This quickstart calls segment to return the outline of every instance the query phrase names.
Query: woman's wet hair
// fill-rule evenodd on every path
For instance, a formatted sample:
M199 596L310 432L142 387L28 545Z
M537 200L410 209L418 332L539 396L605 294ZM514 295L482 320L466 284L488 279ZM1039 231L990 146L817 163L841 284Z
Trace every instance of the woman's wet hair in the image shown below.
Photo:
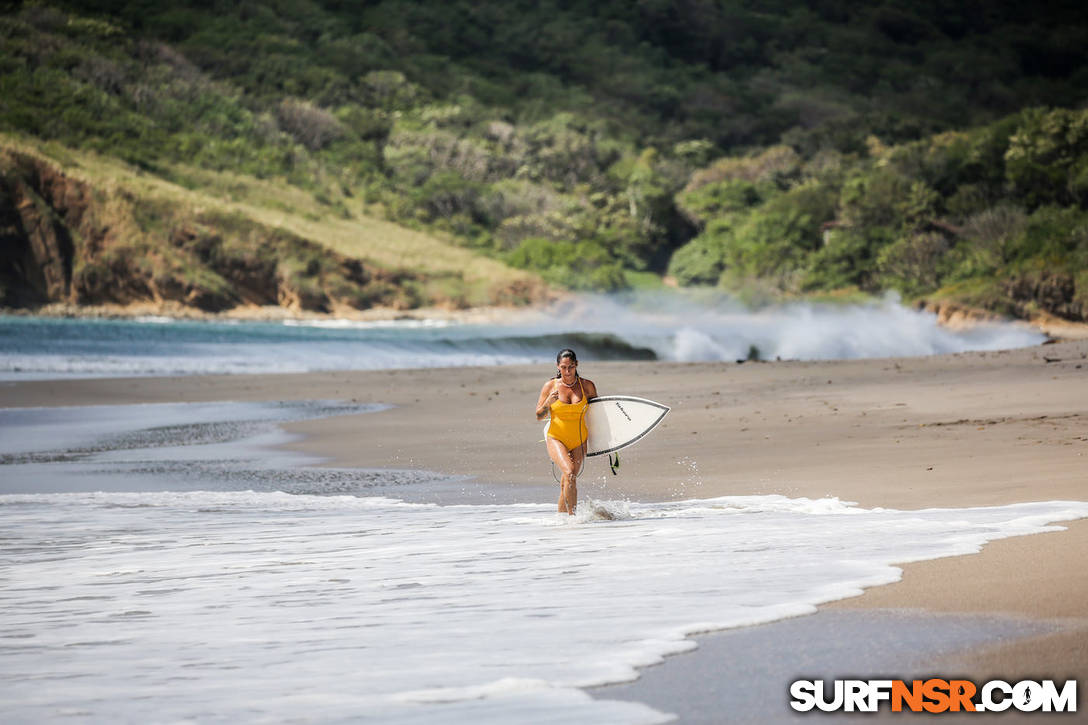
M576 354L572 349L567 348L559 351L556 357L556 363L558 366L563 359L569 359L576 364L578 361ZM560 377L560 373L557 369L556 378Z

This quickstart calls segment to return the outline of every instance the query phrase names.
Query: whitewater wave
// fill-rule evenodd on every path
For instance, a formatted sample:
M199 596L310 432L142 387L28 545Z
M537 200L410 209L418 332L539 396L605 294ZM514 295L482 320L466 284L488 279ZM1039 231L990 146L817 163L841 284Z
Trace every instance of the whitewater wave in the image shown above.
M835 305L795 303L752 310L723 295L674 293L572 296L548 308L514 311L492 324L453 323L448 320L217 322L147 318L140 320L84 320L0 317L0 380L73 377L258 373L537 364L549 364L558 348L573 347L583 360L662 360L684 362L721 362L753 359L812 360L914 356L1023 347L1043 343L1045 335L1023 324L991 323L958 332L939 326L935 314L904 307L894 295L867 304Z
M583 330L612 335L635 347L651 350L658 359L686 362L714 362L752 359L817 360L921 356L977 350L996 350L1031 346L1044 342L1047 336L1025 324L1008 322L982 323L965 330L953 330L940 326L934 313L905 307L894 293L868 303L834 304L800 302L749 309L725 294L637 293L606 296L586 296L566 302L555 309L558 318L578 322Z

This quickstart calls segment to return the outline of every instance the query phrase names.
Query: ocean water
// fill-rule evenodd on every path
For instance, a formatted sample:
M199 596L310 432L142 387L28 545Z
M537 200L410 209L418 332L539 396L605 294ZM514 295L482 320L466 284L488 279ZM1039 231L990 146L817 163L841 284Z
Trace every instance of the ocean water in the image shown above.
M1057 522L1088 516L1086 502L1046 502L999 507L910 511L862 509L841 500L754 496L663 502L583 500L575 518L554 513L554 489L542 496L424 472L330 469L272 447L286 439L279 422L326 415L379 414L381 409L320 401L285 404L148 405L0 411L0 697L6 722L392 722L648 723L669 721L670 714L637 702L594 698L582 688L634 679L640 668L695 646L688 635L812 613L815 605L898 579L900 563L975 552L989 540L1052 530Z
M444 320L398 320L379 322L336 320L271 322L187 321L158 318L127 320L87 320L0 316L0 381L72 377L244 373L548 363L559 348L574 347L583 360L622 360L729 361L746 359L754 348L762 359L828 359L917 356L972 350L995 350L1035 345L1046 339L1040 332L1015 324L984 324L962 332L939 327L933 314L905 308L893 297L863 305L827 306L800 303L752 311L721 295L643 294L639 295L575 297L547 309L513 312L490 324L460 324Z

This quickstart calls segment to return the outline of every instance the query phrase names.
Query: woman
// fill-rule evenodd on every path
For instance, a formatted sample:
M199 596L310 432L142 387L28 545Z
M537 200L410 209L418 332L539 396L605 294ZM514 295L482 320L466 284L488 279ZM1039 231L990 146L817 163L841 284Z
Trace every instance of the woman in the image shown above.
M562 472L558 511L573 514L577 504L576 478L584 462L588 432L585 421L585 415L589 400L598 396L595 385L592 381L579 377L577 370L578 363L575 351L568 349L559 351L556 360L558 374L543 385L536 409L536 417L539 421L549 414L551 419L546 435L546 445L549 456Z

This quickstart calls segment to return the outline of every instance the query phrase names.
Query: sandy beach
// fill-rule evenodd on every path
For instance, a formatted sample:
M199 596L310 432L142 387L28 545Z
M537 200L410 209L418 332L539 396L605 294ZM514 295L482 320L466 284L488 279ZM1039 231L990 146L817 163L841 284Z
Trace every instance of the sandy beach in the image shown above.
M581 498L661 500L776 493L791 497L835 497L864 506L904 509L987 506L1033 501L1088 500L1088 340L1010 351L889 360L712 364L583 362L580 372L597 383L599 392L638 395L671 404L673 412L651 437L624 453L619 475L613 476L601 461L591 461L579 481ZM415 468L468 476L491 483L525 486L551 482L551 473L531 410L549 370L548 365L285 375L65 380L0 383L0 407L172 402L333 399L394 405L383 412L291 423L285 427L298 437L289 447L319 456L335 466ZM905 565L903 580L824 607L838 618L894 609L937 615L999 616L1044 621L1051 628L1046 634L934 654L929 669L976 679L1075 678L1088 683L1088 572L1081 564L1088 547L1088 521L1080 520L1060 532L994 541L979 554Z

